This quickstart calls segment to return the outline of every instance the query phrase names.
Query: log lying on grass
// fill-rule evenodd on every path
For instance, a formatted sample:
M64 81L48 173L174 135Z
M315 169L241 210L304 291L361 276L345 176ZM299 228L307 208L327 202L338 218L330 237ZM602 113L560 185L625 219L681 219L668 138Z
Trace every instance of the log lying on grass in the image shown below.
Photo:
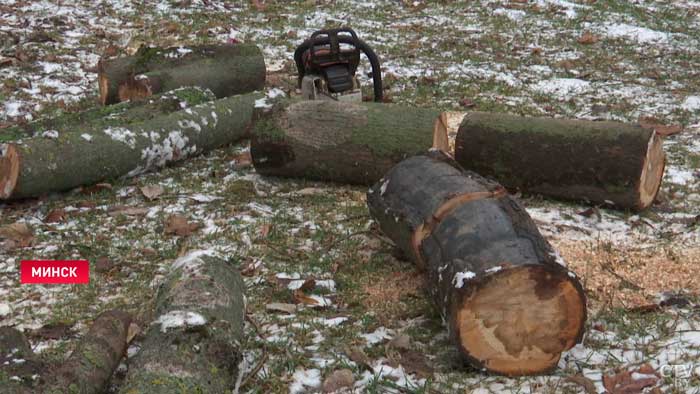
M129 315L117 310L110 310L99 315L85 336L81 338L76 348L65 362L58 368L44 373L47 369L34 355L25 336L21 332L8 328L0 328L0 350L8 359L0 364L0 393L5 394L13 393L20 394L36 393L49 394L94 394L103 393L110 378L127 350L127 334L131 319ZM14 381L3 382L3 376L18 376L23 384ZM36 378L42 374L43 382Z
M247 44L234 45L209 45L185 47L161 48L141 47L135 55L107 60L103 59L98 64L98 80L100 95L100 102L105 105L133 99L138 99L185 86L197 86L211 90L219 98L251 92L263 88L266 75L266 70L263 55L258 46Z
M448 150L446 129L437 110L405 107L372 103L346 103L318 100L320 101L280 102L257 122L251 137L251 154L256 170L263 175L295 177L352 184L372 185L393 166L407 157L423 152L433 147Z
M80 341L76 349L69 357L47 380L46 386L42 391L46 394L96 394L103 393L111 376L126 352L128 328L131 322L131 317L122 311L111 310L101 314L95 321L88 332Z
M470 172L463 171L445 153L433 151L428 154L410 158L397 165L368 191L367 200L371 215L380 224L382 231L421 267L425 269L434 302L441 310L453 342L473 366L506 375L525 375L541 373L556 367L561 353L581 340L586 316L586 303L583 289L573 273L567 270L559 256L542 236L525 210L499 185Z
M211 91L198 88L180 88L142 101L124 102L105 107L98 107L79 112L64 113L56 117L38 119L36 121L3 129L0 129L0 143L14 141L24 138L49 134L55 131L66 131L76 132L80 130L90 132L95 126L124 126L145 121L203 103L217 99Z
M506 187L563 199L588 201L598 204L611 204L624 209L643 210L652 203L659 189L664 172L665 160L661 138L652 130L635 125L616 122L602 122L540 118L530 118L504 114L471 112L466 115L457 134L455 158L464 168L496 179Z
M248 135L257 94L251 93L200 104L180 111L168 113L143 121L123 126L104 125L99 122L70 131L59 131L57 138L36 137L13 143L0 144L0 200L40 196L44 193L67 190L72 188L122 176L133 176L200 153L240 140Z
M124 383L120 390L121 394L156 394L185 393L214 394L231 392L239 373L238 366L242 356L241 347L245 314L244 286L240 274L225 261L198 251L189 254L175 261L170 274L159 290L156 302L156 318L147 331L141 349L130 362L129 369Z
M24 334L16 329L11 327L0 327L0 394L12 394L29 393L33 391L38 387L40 380L38 377L43 375L46 369L46 365L40 360L36 356L32 350L29 342Z

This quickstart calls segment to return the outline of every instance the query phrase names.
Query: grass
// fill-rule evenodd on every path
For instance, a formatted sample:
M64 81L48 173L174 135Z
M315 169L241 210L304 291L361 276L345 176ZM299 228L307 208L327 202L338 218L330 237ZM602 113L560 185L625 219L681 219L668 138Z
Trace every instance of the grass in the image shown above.
M16 309L6 321L32 329L52 321L68 321L84 330L98 312L115 306L136 315L141 326L147 325L158 280L175 257L187 250L209 248L223 252L238 268L257 261L261 267L247 278L248 311L261 327L260 333L248 325L245 347L252 368L265 351L269 356L260 373L243 389L257 393L286 393L296 370L316 368L324 378L340 367L351 369L356 380L367 380L360 392L381 393L392 391L407 393L463 392L480 388L492 392L576 393L581 389L563 379L587 368L606 374L634 365L618 355L625 346L637 348L649 362L657 358L665 341L676 337L674 321L697 323L697 314L677 307L640 314L606 302L591 289L589 333L584 346L592 359L565 360L564 367L545 377L511 379L488 375L464 366L451 346L437 310L433 307L412 264L393 257L394 251L371 222L364 201L365 188L260 177L251 169L237 169L230 160L246 148L234 145L150 175L111 181L114 189L88 195L72 191L21 205L1 207L0 225L32 219L37 243L33 249L0 252L2 261L31 257L96 259L107 256L116 266L109 273L95 273L90 286L32 288L16 286L16 270L0 271L0 289ZM349 22L378 51L385 65L385 75L393 74L389 94L395 103L460 111L462 98L472 100L474 110L516 113L526 115L591 116L593 105L604 109L602 117L635 122L640 115L654 115L664 123L697 124L698 113L681 108L684 97L700 89L694 70L699 68L697 24L690 11L657 1L655 10L618 1L598 1L576 9L576 18L567 18L558 6L524 5L522 21L493 13L507 4L478 4L462 1L421 2L416 8L397 2L377 2L374 7L364 7L355 2L270 2L263 12L246 5L228 10L215 0L211 8L190 4L188 13L159 13L154 5L145 3L126 15L117 7L107 7L104 13L133 27L107 26L104 38L90 33L78 39L78 48L97 53L129 31L132 42L162 44L222 42L232 27L245 38L269 49L268 58L289 58L289 51L314 29ZM388 365L388 343L369 344L361 337L382 327L408 335L436 371L424 380L402 381L385 370L366 371L346 355L346 347L362 348L373 365ZM34 117L94 107L96 95L92 93L60 106L60 92L53 92L46 101L18 88L22 79L42 72L28 63L3 76L0 101L19 99L43 104ZM293 317L266 311L268 303L294 303L294 294L276 274L297 272L301 278L334 279L336 292L315 288L308 293L332 297L333 308L304 308ZM588 46L576 41L584 31L598 32L602 22L626 23L678 35L667 47L604 37ZM171 211L187 215L192 221L215 223L219 230L207 235L201 230L186 238L163 234L164 223ZM532 89L531 84L554 78L577 78L590 82L590 90L565 97ZM689 148L688 137L676 137L666 146L672 168L694 169L700 165L700 153ZM553 203L535 198L525 200L527 207L556 209L566 221L578 221L584 206ZM61 41L31 46L40 61L50 55L73 56L77 49ZM39 221L54 208L75 207L92 202L97 208L79 210L65 222L49 225ZM155 208L152 216L110 216L105 210L117 205ZM62 359L76 342L73 337L53 344L41 356L53 361ZM160 183L167 191L158 201L145 201L136 187ZM693 183L664 185L664 193L698 194L700 185ZM671 200L670 212L697 213L699 201ZM673 223L657 208L643 214L664 232ZM601 242L596 253L623 256L617 244ZM216 195L222 200L201 204L185 197L197 193ZM657 237L655 246L684 249L683 241ZM345 316L348 321L330 328L317 320ZM605 219L615 223L626 222L632 214L610 213ZM313 187L322 191L308 196L294 196L293 191ZM70 73L41 77L38 86L48 78L69 79ZM664 385L665 393L677 390L669 379ZM650 344L638 341L648 333L654 337ZM262 227L271 226L267 237L260 237ZM176 22L170 32L162 30L167 22ZM333 361L328 366L313 359L318 357ZM623 88L637 88L637 94L623 93ZM615 339L606 338L602 332L614 333ZM690 346L687 357L698 353ZM282 74L295 72L288 66Z

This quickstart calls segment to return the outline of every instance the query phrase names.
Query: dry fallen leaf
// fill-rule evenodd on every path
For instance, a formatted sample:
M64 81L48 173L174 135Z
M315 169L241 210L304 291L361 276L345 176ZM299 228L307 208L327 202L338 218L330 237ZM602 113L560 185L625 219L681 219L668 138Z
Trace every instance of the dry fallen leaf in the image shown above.
M321 304L314 298L308 296L300 289L293 291L293 296L294 300L296 303L300 303L306 305L308 305L317 306Z
M583 388L587 394L597 394L598 392L596 388L595 384L591 379L587 378L581 374L570 376L565 379L571 382L577 384Z
M603 384L606 390L611 394L634 394L641 393L644 389L655 385L659 381L659 377L655 371L651 374L643 374L649 377L632 377L633 371L624 370L613 375L603 375ZM633 372L641 373L640 370L649 370L648 366L642 366L639 370Z
M267 238L272 228L272 224L268 223L264 223L260 228L259 233L261 239Z
M149 212L149 208L142 208L130 206L116 206L108 209L108 215L111 216L125 215L128 216L141 216L145 215Z
M164 189L162 186L158 185L148 185L139 188L141 192L144 196L146 198L149 200L153 200L157 198L163 194L164 193Z
M127 341L126 339L127 344L132 342L132 341L141 331L140 327L136 324L132 322L130 324L128 328L127 335Z
M266 305L266 310L274 312L283 312L288 314L292 314L296 312L296 305L292 304L282 303L271 303Z
M234 157L233 156L234 165L236 169L240 169L248 167L250 167L252 163L252 158L250 152L251 151L247 151L239 154Z
M593 44L599 41L599 37L595 35L590 32L584 32L581 37L578 38L577 42L581 44L586 45Z
M187 218L181 215L175 214L169 216L166 220L165 227L165 234L172 234L180 236L187 236L191 234L201 226L197 223L192 223L188 222Z
M652 116L643 116L645 117L640 117L638 122L641 127L647 129L652 129L659 135L664 136L668 136L679 133L683 131L683 127L680 125L665 125L658 119Z
M62 323L51 323L43 326L31 332L30 335L32 338L46 340L57 340L72 335L72 324Z
M34 241L34 235L31 229L27 224L17 222L12 224L0 227L0 239L5 239L4 247L9 250L17 248L23 248L31 246Z
M87 187L83 187L81 191L84 194L93 194L98 193L102 191L109 190L111 191L113 188L111 184L107 183L97 183L97 184Z
M60 208L56 208L56 209L51 210L46 216L44 220L45 223L55 223L63 221L66 217L66 213L64 209Z
M360 347L353 347L349 348L345 348L344 352L348 357L352 361L356 363L360 368L365 370L372 371L369 357L365 353Z
M332 372L324 381L322 387L324 393L332 393L346 387L351 387L354 383L354 379L352 371L348 369L341 369Z

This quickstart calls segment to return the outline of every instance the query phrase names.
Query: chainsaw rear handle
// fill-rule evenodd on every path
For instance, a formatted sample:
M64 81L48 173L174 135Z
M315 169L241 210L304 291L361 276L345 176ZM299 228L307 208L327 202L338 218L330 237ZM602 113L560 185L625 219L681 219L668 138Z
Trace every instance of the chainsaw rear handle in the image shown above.
M342 43L351 45L362 51L367 57L370 62L372 70L374 101L381 102L383 98L383 93L380 62L376 54L365 42L358 38L350 28L343 28L339 29L335 29L336 35L329 35L327 31L320 31L313 34L312 37L304 41L296 50L294 54L294 58L299 74L298 82L300 87L305 73L305 68L303 60L303 56L304 52L316 46L323 45L338 45ZM336 32L349 32L351 36L344 35L338 36Z

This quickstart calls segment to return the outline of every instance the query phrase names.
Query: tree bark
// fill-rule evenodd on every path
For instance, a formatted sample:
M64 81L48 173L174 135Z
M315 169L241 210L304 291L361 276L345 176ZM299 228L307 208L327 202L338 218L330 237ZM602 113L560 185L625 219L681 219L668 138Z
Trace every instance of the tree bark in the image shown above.
M156 301L156 318L147 331L141 349L130 363L130 367L120 393L127 394L158 394L183 393L216 394L228 392L232 389L239 371L238 366L242 356L241 345L245 315L245 304L244 287L240 274L225 261L198 250L176 260L166 281L159 289Z
M279 103L256 123L251 141L251 154L256 170L261 174L273 176L296 177L350 184L370 185L375 182L395 164L407 157L424 152L434 146L444 150L448 149L446 129L437 110L370 103L355 104L320 100L316 101L284 102Z
M94 394L103 393L108 382L127 349L127 334L131 319L130 315L117 310L110 310L99 315L88 332L80 341L76 349L54 374L48 377L46 386L42 390L42 394Z
M542 373L556 367L561 353L581 340L586 316L585 294L574 274L567 269L558 254L542 236L527 213L501 186L474 173L463 170L443 152L432 151L425 155L412 157L397 165L368 191L367 200L371 215L390 238L426 272L432 298L440 310L453 342L465 359L475 367L506 375L526 375Z
M504 114L472 112L465 117L457 135L455 159L465 168L496 179L506 187L557 198L613 205L623 209L642 210L652 204L660 186L664 171L665 161L661 138L654 131L635 125L613 122L601 122L539 118L530 118Z
M21 394L34 392L40 383L40 379L34 379L44 374L46 367L44 363L37 359L31 348L30 344L25 335L21 332L11 327L0 327L0 394Z
M122 176L133 176L236 141L248 136L257 94L252 93L204 103L179 111L156 116L151 119L120 126L96 124L86 129L84 133L71 131L59 132L58 138L35 137L18 143L0 144L0 199L12 199L38 196L45 193L67 190L72 188Z
M127 100L140 99L162 92L186 86L197 86L210 90L219 98L250 92L264 88L266 70L263 55L258 46L247 44L234 45L206 45L189 47L157 48L142 47L134 56L125 57L108 60L102 59L98 64L98 81L100 93L100 102L105 105Z
M66 113L50 118L40 119L26 124L9 127L0 131L0 142L10 142L30 137L39 136L46 132L55 131L76 131L89 132L96 126L121 126L150 120L155 117L179 111L189 107L217 99L211 91L190 87L177 89L151 98L144 101L132 101L119 103L111 106L92 108L84 111Z

